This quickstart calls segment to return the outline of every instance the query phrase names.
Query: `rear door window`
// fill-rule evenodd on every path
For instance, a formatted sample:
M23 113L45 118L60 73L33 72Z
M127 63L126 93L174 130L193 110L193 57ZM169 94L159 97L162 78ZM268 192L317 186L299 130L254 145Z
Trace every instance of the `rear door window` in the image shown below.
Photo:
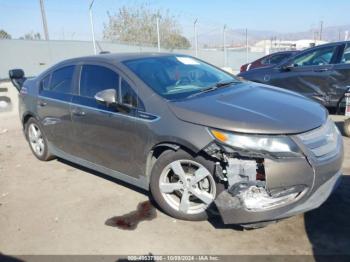
M71 65L73 66L68 66L55 70L52 74L52 75L49 87L47 90L59 93L68 94L73 94L72 90L73 90L72 86L73 82L73 78L75 66ZM42 84L44 84L43 88L45 89L45 83Z
M119 80L119 75L111 69L102 66L94 65L84 65L81 72L80 87L80 96L92 98L100 91L107 89L114 89L118 92Z

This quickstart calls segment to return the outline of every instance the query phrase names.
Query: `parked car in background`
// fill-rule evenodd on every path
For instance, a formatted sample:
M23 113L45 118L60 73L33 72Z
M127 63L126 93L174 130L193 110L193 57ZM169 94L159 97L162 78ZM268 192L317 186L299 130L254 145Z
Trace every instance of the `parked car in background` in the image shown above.
M240 73L239 76L247 80L271 85L297 92L313 99L323 105L329 108L334 108L339 106L341 101L344 99L344 95L350 86L350 41L331 43L314 47L301 52L290 58L276 65L263 68L259 68Z
M275 65L278 64L284 60L289 58L297 53L299 51L280 51L282 52L278 52L267 55L250 63L242 65L239 72L243 72L251 70L257 68Z
M24 81L13 81L19 88L19 110L25 136L34 155L40 160L48 160L56 156L106 174L150 191L157 204L168 214L176 218L190 220L201 220L218 211L226 224L231 223L249 225L289 217L318 207L328 198L341 175L340 169L343 161L343 142L336 126L328 117L327 111L323 106L300 95L270 86L245 82L222 70L190 56L170 54L138 54L107 54L66 60L50 68L35 78ZM12 78L24 77L23 71L11 71Z

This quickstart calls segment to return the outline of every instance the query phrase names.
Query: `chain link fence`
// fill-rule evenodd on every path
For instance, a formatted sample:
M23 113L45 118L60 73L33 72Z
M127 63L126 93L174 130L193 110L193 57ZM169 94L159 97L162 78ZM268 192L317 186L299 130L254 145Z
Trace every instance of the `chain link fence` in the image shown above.
M46 41L40 40L26 40L4 39L0 41L0 79L8 79L8 70L14 68L23 68L27 76L33 76L37 75L45 69L62 60L75 57L90 55L94 53L92 41L75 41L71 40L67 41L55 40ZM97 47L99 52L106 51L113 53L138 52L158 52L157 47L141 45L132 45L120 43L97 41ZM230 67L234 72L239 71L240 66L246 63L247 59L247 54L245 50L226 50L227 62L227 67ZM224 51L200 49L198 52L198 58L202 59L219 67L225 67ZM194 49L171 50L161 49L161 52L169 52L190 55L195 55ZM258 52L248 52L248 61L254 60L264 55L264 53Z

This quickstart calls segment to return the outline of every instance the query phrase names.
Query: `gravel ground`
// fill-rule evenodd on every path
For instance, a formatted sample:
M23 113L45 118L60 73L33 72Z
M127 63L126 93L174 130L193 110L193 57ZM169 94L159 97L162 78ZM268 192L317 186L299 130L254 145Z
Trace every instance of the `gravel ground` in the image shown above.
M176 220L158 211L154 219L141 222L134 230L128 231L105 225L105 221L114 216L119 216L136 210L138 204L149 199L146 193L97 173L61 160L55 160L48 162L40 162L32 154L22 132L16 109L16 95L10 86L10 95L13 105L12 111L0 112L0 253L13 255L54 254L146 254L217 254L350 254L350 138L344 138L345 150L345 159L343 167L344 176L340 186L327 202L318 209L280 222L258 230L243 231L233 226L225 226L219 221L190 222ZM1 83L0 87L9 86Z

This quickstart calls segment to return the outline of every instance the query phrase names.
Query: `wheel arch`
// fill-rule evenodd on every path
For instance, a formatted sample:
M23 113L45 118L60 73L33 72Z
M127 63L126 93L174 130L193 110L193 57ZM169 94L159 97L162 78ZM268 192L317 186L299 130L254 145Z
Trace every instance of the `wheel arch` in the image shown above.
M35 114L29 111L25 112L22 116L22 125L24 129L26 123L27 123L29 119L33 117L33 118L37 119L35 116Z
M181 149L191 154L192 155L196 155L199 151L190 146L186 146L182 144L174 142L162 142L153 146L151 150L148 153L146 163L146 167L145 174L148 179L151 175L151 172L154 165L156 161L159 157L161 155L165 152L170 150L175 152Z

